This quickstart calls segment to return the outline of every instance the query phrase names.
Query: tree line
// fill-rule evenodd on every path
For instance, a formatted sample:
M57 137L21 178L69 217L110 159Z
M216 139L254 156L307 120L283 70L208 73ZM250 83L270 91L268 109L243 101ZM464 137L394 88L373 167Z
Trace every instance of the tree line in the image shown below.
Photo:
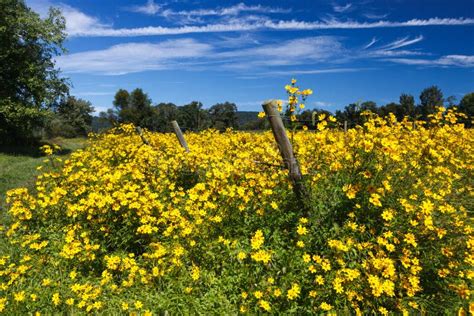
M101 126L109 126L121 123L131 123L153 131L166 132L171 132L172 128L170 124L171 120L177 120L183 130L189 130L196 131L211 128L222 130L229 128L244 130L262 130L270 128L265 120L257 118L257 112L238 112L236 104L228 102L215 104L208 109L204 109L202 102L194 101L186 105L178 106L172 103L159 103L154 105L148 95L142 89L138 88L130 92L124 89L118 90L114 97L113 108L100 113ZM352 103L333 113L323 109L305 110L297 115L297 119L311 128L314 112L321 114L334 115L339 122L347 121L350 127L364 123L363 112L370 111L384 117L392 112L400 121L405 117L415 120L426 120L430 114L435 113L438 106L444 106L449 108L457 107L459 112L467 114L468 118L463 121L467 126L471 126L471 119L474 114L474 93L466 94L457 105L454 97L444 98L443 93L437 86L432 86L423 90L420 95L418 105L411 94L401 94L398 103L393 102L380 106L372 101L368 101Z
M466 114L468 118L464 120L464 123L471 127L471 119L474 114L474 93L468 93L456 105L456 98L452 96L445 99L440 88L436 86L431 86L423 90L420 94L418 104L415 103L415 98L409 94L401 94L398 103L392 102L382 106L378 106L375 102L371 101L352 103L346 106L343 110L339 110L335 112L335 117L340 121L347 121L353 125L357 125L362 124L364 118L360 115L365 111L370 111L381 116L386 116L390 113L394 114L399 121L406 117L415 120L426 120L430 114L435 113L437 107L443 106L449 108L457 107L458 111Z
M177 119L182 129L195 131L210 128L221 130L228 128L238 128L237 106L233 103L227 102L215 104L208 109L204 109L201 102L195 101L182 106L178 106L172 103L161 103L154 105L148 95L141 88L136 88L130 92L124 89L119 89L115 95L113 103L113 108L99 114L102 121L110 122L113 125L120 123L132 123L138 126L146 128L153 131L166 132L173 131L170 122Z

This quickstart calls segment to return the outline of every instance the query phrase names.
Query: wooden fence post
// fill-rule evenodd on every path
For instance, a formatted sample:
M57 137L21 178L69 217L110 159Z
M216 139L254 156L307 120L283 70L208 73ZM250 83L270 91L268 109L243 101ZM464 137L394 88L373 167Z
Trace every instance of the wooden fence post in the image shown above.
M144 144L145 143L146 145L150 145L150 144L148 140L144 135L142 130L140 126L138 126L135 128L137 132L141 138Z
M173 127L175 133L181 145L185 150L187 152L189 152L190 151L188 145L180 128L176 120L172 120L171 123Z
M280 114L277 109L277 100L268 100L263 103L262 106L271 126L273 134L278 146L281 155L289 172L290 180L292 181L295 194L302 204L305 212L307 213L308 209L308 195L302 183L302 174L300 170L299 164L294 154L292 145L289 139Z
M347 132L347 125L348 125L346 120L345 122L344 120L344 132Z

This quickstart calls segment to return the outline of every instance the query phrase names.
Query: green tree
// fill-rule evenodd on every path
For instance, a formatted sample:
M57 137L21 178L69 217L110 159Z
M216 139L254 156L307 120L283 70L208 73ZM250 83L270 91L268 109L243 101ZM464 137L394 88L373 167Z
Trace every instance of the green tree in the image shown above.
M399 98L399 102L401 107L402 115L403 116L407 116L413 118L415 117L416 111L415 101L413 96L408 94L401 94Z
M180 125L183 129L190 130L200 130L209 127L210 123L209 116L207 111L203 109L202 102L194 101L186 105L178 107L178 120Z
M385 116L389 115L389 113L391 113L399 120L403 119L404 114L402 109L401 105L394 102L392 102L380 107L379 111L380 115Z
M172 103L160 103L153 108L155 113L153 116L155 119L154 126L157 131L164 132L169 132L173 131L172 127L170 123L172 120L176 120L178 116L178 109L176 105Z
M128 104L130 95L128 91L124 89L120 89L115 93L113 104L117 112L119 112L123 110L128 108Z
M151 100L145 92L139 88L135 88L130 94L128 105L129 105L130 113L132 118L130 121L136 125L143 127L150 128L148 129L153 129L152 121L151 117L153 113L151 104L153 104Z
M211 126L219 130L224 130L227 128L237 128L237 116L236 114L237 110L237 106L233 103L226 102L224 103L219 103L212 106L209 110L209 115L211 122Z
M60 77L59 70L55 68L54 58L64 52L63 43L65 39L65 21L59 10L52 8L46 18L42 19L21 0L0 0L0 121L0 142L25 142L32 139L36 131L42 127L50 114L48 109L68 93L68 84L66 79Z
M418 107L418 111L425 119L429 114L436 113L436 106L443 106L444 102L443 94L441 90L436 86L433 86L426 88L421 92L420 97L421 104Z
M132 123L138 126L145 127L153 130L153 110L151 105L152 101L142 89L137 88L130 92L124 89L119 89L115 95L113 103L118 121L122 123Z
M467 118L462 120L462 122L466 124L467 127L472 127L473 125L474 109L474 92L472 92L465 95L464 96L461 100L459 104L459 111L467 115L468 116Z
M52 136L62 136L67 137L86 136L91 130L93 108L91 102L81 99L77 99L72 96L70 96L60 102L55 111L55 118L50 124L49 130L52 132Z
M474 92L467 94L466 94L461 100L459 104L459 111L460 111L466 114L471 117L474 116Z

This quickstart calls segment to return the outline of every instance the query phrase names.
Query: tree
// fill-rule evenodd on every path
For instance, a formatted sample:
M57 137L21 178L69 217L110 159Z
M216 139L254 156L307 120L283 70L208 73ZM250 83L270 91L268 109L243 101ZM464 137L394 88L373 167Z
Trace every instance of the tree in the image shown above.
M233 103L226 102L224 103L219 103L212 106L209 110L209 114L211 122L213 128L220 130L224 130L229 127L233 128L237 127L237 116L236 114L237 110L237 106Z
M152 120L153 110L151 104L151 100L146 93L144 93L142 89L136 87L130 94L127 90L119 89L115 95L113 103L119 122L124 123L132 123L138 126L145 127L153 130L153 118Z
M178 108L178 117L180 125L183 129L198 130L209 127L210 124L208 112L201 107L203 107L202 102L194 101L189 104L182 106Z
M415 117L416 111L415 101L413 96L408 94L401 94L399 100L400 105L402 114L402 116L407 116L413 118Z
M437 106L443 106L444 102L443 95L442 91L436 86L433 86L426 88L422 91L420 95L420 99L421 103L418 108L419 113L425 118L430 114L435 113Z
M119 112L128 108L128 104L130 95L128 91L124 89L120 89L115 93L113 104L116 109L117 112L120 113Z
M474 92L464 95L459 104L459 111L467 115L467 119L464 119L461 121L465 123L467 127L472 127L472 122L474 115Z
M388 116L391 112L399 121L403 119L404 115L401 105L394 102L391 102L379 108L380 115L384 116Z
M155 119L154 125L157 131L164 132L169 132L174 131L170 123L172 120L176 120L178 116L178 109L176 105L172 103L160 103L153 108L155 113L153 116Z
M474 116L474 92L467 94L461 99L459 106L459 111L460 111L471 117Z
M66 79L60 77L59 70L55 68L54 58L64 52L63 43L66 37L65 30L65 20L58 9L50 9L47 19L42 19L21 0L1 0L0 21L0 79L0 122L1 130L0 141L23 142L33 139L34 132L42 127L46 119L51 113L47 110L68 93L68 84Z
M77 99L73 96L69 96L59 104L56 110L57 118L60 121L63 132L58 134L67 137L86 136L91 130L93 108L91 102L81 99Z

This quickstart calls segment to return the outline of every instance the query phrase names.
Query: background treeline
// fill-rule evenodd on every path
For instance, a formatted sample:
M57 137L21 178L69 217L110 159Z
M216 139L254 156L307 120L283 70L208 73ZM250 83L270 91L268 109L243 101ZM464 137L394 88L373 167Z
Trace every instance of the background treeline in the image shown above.
M248 111L237 111L236 104L228 102L216 104L205 110L201 102L195 101L185 105L179 106L172 103L159 103L154 105L148 95L142 89L138 88L130 92L123 89L118 90L113 101L114 107L106 112L101 112L99 118L94 120L93 130L98 131L120 123L132 123L153 131L166 132L172 132L170 121L177 120L183 130L189 130L196 131L211 128L222 130L229 128L244 130L258 130L270 128L265 120L257 119L258 112ZM432 86L423 90L420 95L418 105L413 96L408 94L401 94L398 103L394 102L381 106L372 101L358 102L347 105L343 110L338 110L334 113L321 109L312 109L303 111L297 115L299 121L307 124L310 128L314 112L334 115L340 123L347 121L349 126L355 126L363 123L362 111L370 111L382 116L392 113L400 120L407 116L412 119L423 120L436 111L437 106L456 107L471 118L474 112L474 93L466 94L457 105L454 97L444 98L442 91L436 86ZM471 119L467 118L464 123L471 127Z
M151 100L142 89L138 88L130 92L123 89L118 90L113 101L114 108L100 114L100 119L97 124L101 127L105 127L119 123L131 123L154 131L165 132L169 132L173 130L170 124L171 120L177 120L183 130L190 130L194 131L212 128L223 130L227 128L237 128L241 127L237 110L237 106L233 103L227 102L215 104L208 109L204 109L201 102L195 101L182 106L178 106L172 103L161 103L153 105ZM252 112L254 120L256 118L256 114Z

